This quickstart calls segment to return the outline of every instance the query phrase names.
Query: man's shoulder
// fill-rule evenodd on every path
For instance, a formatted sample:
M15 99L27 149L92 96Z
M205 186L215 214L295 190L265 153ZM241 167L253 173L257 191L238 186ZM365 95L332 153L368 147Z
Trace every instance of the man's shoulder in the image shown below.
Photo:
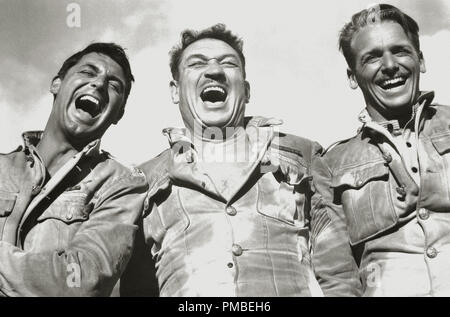
M168 163L170 159L170 149L166 149L155 157L145 162L138 165L138 168L142 170L146 177L149 184L150 188L157 183L163 179L167 178L168 173L167 170Z
M132 185L140 187L142 186L146 186L147 182L144 173L140 169L136 167L122 162L111 154L105 151L101 151L100 156L100 161L91 172L102 175L104 178L109 180L113 182L121 181L127 183L128 185Z
M155 157L138 165L138 169L139 168L147 175L152 174L156 171L158 171L165 170L168 162L168 160L170 157L170 149L166 149Z
M300 157L309 162L313 156L318 155L322 152L322 148L319 143L303 137L282 132L277 132L271 146L277 148L281 152L288 153L292 155L296 155Z
M439 116L443 116L450 117L450 105L446 105L438 103L434 103L429 106L429 108L433 111Z
M381 155L374 145L369 144L368 139L363 137L361 131L349 138L340 140L333 143L322 153L321 160L327 164L332 169L339 169L346 166L359 165L367 161L371 161L373 157Z
M18 146L15 150L5 153L0 153L0 161L2 165L11 165L22 164L25 159L26 155L23 151L23 146Z
M327 157L331 156L331 157L343 154L353 148L358 146L359 142L358 137L357 139L358 134L351 137L345 139L339 140L333 143L324 150L322 154L323 157Z

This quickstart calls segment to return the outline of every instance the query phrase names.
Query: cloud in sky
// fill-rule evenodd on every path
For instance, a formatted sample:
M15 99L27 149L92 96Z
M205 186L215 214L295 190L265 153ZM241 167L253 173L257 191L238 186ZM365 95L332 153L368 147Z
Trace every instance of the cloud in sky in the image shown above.
M23 0L1 0L0 5L0 41L2 45L0 51L0 65L4 75L0 78L0 82L6 93L4 101L19 108L26 108L34 106L37 91L47 91L52 77L56 74L65 58L94 41L121 40L121 44L134 54L143 48L152 45L165 35L167 26L165 12L168 12L165 1L139 1L81 0L75 1L81 8L81 28L69 28L66 22L69 13L67 9L68 5L74 1L36 0L31 1ZM106 30L110 31L109 36Z
M3 114L0 118L0 152L11 150L20 142L19 136L24 130L43 128L51 107L51 95L47 92L51 78L66 57L93 40L114 41L127 47L136 81L131 93L124 118L106 134L103 144L107 150L129 163L139 163L161 152L168 143L160 133L164 127L181 125L178 108L170 102L168 84L170 77L167 52L179 39L179 32L186 28L203 28L221 21L244 39L248 78L251 85L251 97L247 113L283 118L285 122L284 131L317 140L325 146L336 140L352 136L358 126L357 115L364 105L361 93L350 89L347 82L345 60L337 50L337 36L339 30L352 14L375 2L370 0L327 0L309 1L287 0L228 0L225 6L223 1L201 0L128 1L124 0L74 1L64 0L0 1L0 66L3 71L0 80L0 109ZM422 79L423 89L435 89L439 100L450 105L450 97L445 79L450 71L449 55L450 51L449 5L445 1L395 0L386 1L402 8L419 22L422 37L421 42L429 70ZM72 1L81 5L82 28L69 29L65 21L67 16L66 7Z
M424 1L422 0L401 0L391 2L401 8L405 8L405 12L415 18L419 25L421 35L433 35L442 30L450 30L450 3L445 0Z

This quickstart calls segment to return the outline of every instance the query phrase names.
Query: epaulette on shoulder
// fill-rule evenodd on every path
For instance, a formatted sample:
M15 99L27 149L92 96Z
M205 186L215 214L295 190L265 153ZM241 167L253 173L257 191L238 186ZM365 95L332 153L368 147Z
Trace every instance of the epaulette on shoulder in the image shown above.
M169 157L170 153L170 149L167 149L162 152L142 165L150 166L155 167L162 167L162 166L167 164L167 160Z
M281 151L286 152L297 155L304 158L305 153L310 153L313 142L305 138L285 133L279 132L276 136L275 141L270 145L273 147L277 147Z
M323 156L327 153L333 149L337 146L343 144L344 144L355 138L355 136L349 138L337 141L333 143L329 146L322 152L321 156Z
M167 176L167 164L169 159L170 153L170 149L166 149L166 150L162 152L155 157L146 162L139 165L138 166L146 175L150 185L159 182L159 180Z
M7 155L22 151L23 150L23 146L21 145L19 146L14 150L6 153L0 153L0 155Z

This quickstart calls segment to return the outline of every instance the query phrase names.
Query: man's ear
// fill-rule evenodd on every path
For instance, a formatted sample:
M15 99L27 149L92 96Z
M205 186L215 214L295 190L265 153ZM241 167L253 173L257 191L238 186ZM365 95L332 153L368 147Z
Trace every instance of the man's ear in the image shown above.
M246 95L245 99L245 103L248 103L250 100L250 85L248 81L246 81L244 82L245 88L245 95Z
M349 67L347 70L347 75L350 87L353 89L357 89L358 88L358 84L354 73L353 72Z
M420 71L421 73L425 73L426 71L425 60L422 52L419 53L420 67Z
M50 88L50 92L54 95L56 95L59 91L61 84L61 79L58 77L54 77L51 84Z
M179 95L179 89L178 82L175 80L171 80L170 83L170 87L171 97L174 104L178 104L180 100Z

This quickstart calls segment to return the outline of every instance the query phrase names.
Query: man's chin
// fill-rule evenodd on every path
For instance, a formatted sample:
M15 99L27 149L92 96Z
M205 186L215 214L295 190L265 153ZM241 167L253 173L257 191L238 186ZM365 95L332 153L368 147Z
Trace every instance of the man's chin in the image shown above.
M407 86L400 90L384 91L380 89L381 91L377 93L378 97L378 101L383 107L383 108L395 110L413 106L414 100L415 95L410 86Z
M383 101L383 107L388 111L397 112L401 112L405 110L406 109L410 109L413 105L413 99L409 96L407 97L403 97L393 98L386 100Z

